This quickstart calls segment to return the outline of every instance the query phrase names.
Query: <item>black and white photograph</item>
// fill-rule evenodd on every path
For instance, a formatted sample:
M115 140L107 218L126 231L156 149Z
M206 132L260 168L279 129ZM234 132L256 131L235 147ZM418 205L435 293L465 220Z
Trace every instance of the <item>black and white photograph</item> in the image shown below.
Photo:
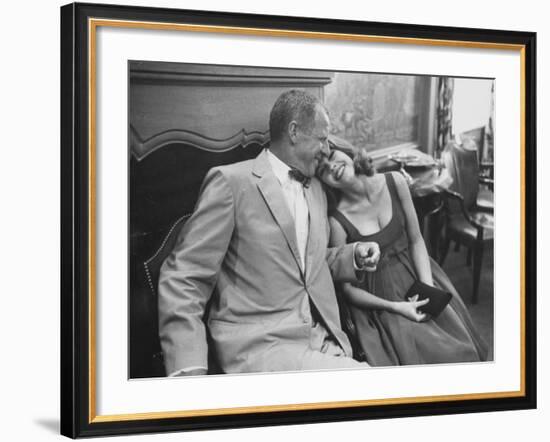
M429 25L280 16L109 5L73 4L61 8L61 83L62 177L61 433L70 437L304 424L530 409L536 407L536 250L536 151L536 35L532 32Z
M129 322L129 379L296 371L389 369L437 364L481 364L494 362L494 285L493 258L495 151L499 139L495 131L495 78L423 75L400 72L358 72L128 60L129 275L128 310Z
M95 0L84 3L59 0L8 2L2 28L2 195L2 370L3 440L12 442L110 437L113 441L335 442L340 440L450 442L539 440L548 432L550 387L544 375L550 365L548 289L550 199L543 196L550 187L550 131L545 130L550 88L544 85L550 69L548 19L544 3L527 0L511 7L495 0L358 2L350 0L327 2L224 0Z

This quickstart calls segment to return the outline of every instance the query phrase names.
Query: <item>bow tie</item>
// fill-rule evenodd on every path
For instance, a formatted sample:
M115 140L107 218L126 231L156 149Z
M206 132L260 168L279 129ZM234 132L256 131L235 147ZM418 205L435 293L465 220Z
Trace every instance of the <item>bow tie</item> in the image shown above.
M311 180L311 178L306 176L300 171L298 169L292 168L291 168L288 173L289 177L294 180L297 181L302 184L304 188L308 188Z

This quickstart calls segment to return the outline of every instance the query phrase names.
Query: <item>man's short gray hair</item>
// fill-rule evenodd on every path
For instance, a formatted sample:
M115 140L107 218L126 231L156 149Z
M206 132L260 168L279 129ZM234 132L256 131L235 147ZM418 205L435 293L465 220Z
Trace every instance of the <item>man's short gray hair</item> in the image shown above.
M276 101L270 113L269 125L271 142L280 140L287 129L290 122L294 120L303 128L312 130L317 110L317 106L324 107L318 98L311 94L302 90L288 90L280 95Z

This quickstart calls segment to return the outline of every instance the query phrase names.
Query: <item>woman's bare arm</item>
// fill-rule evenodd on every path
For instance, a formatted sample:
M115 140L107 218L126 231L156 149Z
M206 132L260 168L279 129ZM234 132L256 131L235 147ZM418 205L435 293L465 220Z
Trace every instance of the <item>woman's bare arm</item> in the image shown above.
M394 172L392 174L396 183L397 190L405 215L407 233L409 238L410 244L411 255L416 272L419 280L426 284L433 285L433 281L429 257L424 240L421 234L416 213L408 185L404 177L400 173Z
M405 302L394 302L383 299L363 289L356 287L349 283L342 283L341 287L344 295L349 302L361 308L366 308L376 310L385 310L393 313L400 314L413 321L419 322L425 319L426 315L417 311L418 308L426 304L429 300ZM346 233L338 221L331 217L329 220L331 229L330 242L330 247L335 247L346 243Z

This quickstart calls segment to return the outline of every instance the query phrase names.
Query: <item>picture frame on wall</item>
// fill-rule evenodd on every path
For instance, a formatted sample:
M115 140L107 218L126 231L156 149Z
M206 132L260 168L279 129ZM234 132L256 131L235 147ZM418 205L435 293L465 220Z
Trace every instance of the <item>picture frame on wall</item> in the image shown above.
M536 250L529 244L536 244L536 33L75 3L61 7L61 434L72 437L228 428L536 408ZM377 221L381 230L341 245L334 242L332 208L342 209L323 177L335 151L352 163L362 151L386 183L395 179L412 204L400 210L387 183L391 216ZM278 113L296 98L314 103L316 118L326 117L326 132L302 128L296 115L285 123L285 136L299 147L313 136L320 136L318 161L303 189L308 208L305 249L298 247L299 234L270 164L282 143L274 133ZM427 260L434 278L427 290L433 307L442 288L445 301L433 317L424 315L421 302L414 314L374 306L357 308L347 296L348 284L388 303L419 301L405 295L412 281L400 275L404 268L418 280L418 252ZM416 233L426 247L420 252L389 251L384 237L390 229L409 239ZM363 265L359 249L366 244L375 269ZM407 221L396 231L399 215Z

